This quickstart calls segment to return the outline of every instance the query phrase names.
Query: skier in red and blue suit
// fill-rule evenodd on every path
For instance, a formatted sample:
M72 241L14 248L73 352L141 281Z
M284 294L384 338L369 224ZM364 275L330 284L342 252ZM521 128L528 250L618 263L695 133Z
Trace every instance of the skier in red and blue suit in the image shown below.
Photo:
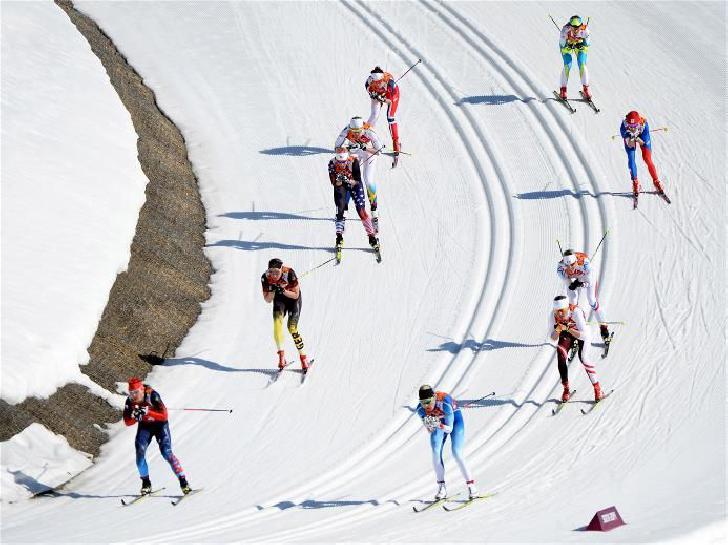
M448 393L433 390L430 385L422 385L419 390L419 404L417 411L426 429L430 434L430 443L432 451L432 460L437 479L438 489L434 499L436 501L447 497L444 475L445 471L443 459L443 453L447 437L450 436L452 453L466 481L470 498L475 498L477 494L476 486L465 464L462 451L464 442L464 423L461 412L456 403Z
M652 178L655 189L659 194L663 194L664 192L658 177L655 165L652 160L651 151L651 139L648 121L636 111L630 111L625 117L620 126L620 133L624 141L624 147L628 160L628 164L633 186L633 194L636 201L639 191L639 183L637 175L637 167L635 159L635 152L638 144L640 146L643 160L647 164L648 170Z
M127 426L138 425L135 441L136 457L136 463L142 483L140 494L144 495L152 493L152 489L146 457L146 451L153 437L157 440L162 457L167 461L178 478L182 492L187 495L191 490L180 462L173 453L170 429L168 422L168 412L158 392L142 382L139 378L133 377L128 382L128 394L123 415L124 421Z

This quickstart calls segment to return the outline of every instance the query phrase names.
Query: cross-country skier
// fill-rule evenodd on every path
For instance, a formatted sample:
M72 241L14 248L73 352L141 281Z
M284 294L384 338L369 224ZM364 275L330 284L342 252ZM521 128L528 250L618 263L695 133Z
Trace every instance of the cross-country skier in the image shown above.
M576 56L578 66L580 74L584 98L588 100L592 98L589 88L589 79L587 65L587 55L590 42L590 31L579 15L573 15L562 29L560 33L559 46L564 65L560 79L560 98L567 100L567 85L570 71L572 64L572 54Z
M564 253L561 260L557 266L557 275L565 282L570 305L576 306L583 289L586 293L588 301L600 324L600 332L602 339L607 340L610 335L604 314L597 299L595 282L591 279L595 273L587 255L581 252L576 252L572 249L567 249Z
M358 158L349 154L345 148L341 147L336 149L335 157L329 161L328 166L329 179L334 188L334 201L337 208L335 227L336 231L336 242L337 260L341 261L341 249L343 245L343 236L345 229L345 210L350 199L353 199L358 213L368 237L370 246L376 251L379 245L372 222L366 210L365 197L360 171L360 163Z
M371 99L371 112L367 123L374 129L383 104L387 104L387 119L392 140L394 155L393 168L397 166L399 153L401 147L399 139L398 126L396 116L399 100L399 88L390 72L385 72L377 65L370 73L365 83L365 88Z
M445 498L447 494L444 475L445 471L443 459L443 453L447 437L450 436L452 452L466 482L470 498L475 498L477 494L475 483L468 470L463 459L464 431L464 423L461 411L449 393L434 391L430 385L422 385L419 390L419 404L417 412L430 436L430 442L432 453L432 460L437 480L438 490L435 496L435 501Z
M136 464L142 483L140 494L145 495L152 493L152 486L149 476L149 471L146 459L146 451L153 437L157 440L162 457L168 462L178 479L183 494L188 494L191 490L180 462L172 452L171 434L168 422L168 412L159 395L153 388L143 383L141 379L135 377L128 380L128 395L123 413L123 418L126 425L131 426L138 423L135 441L136 457Z
M640 146L643 160L646 163L655 188L658 194L664 195L664 191L658 178L657 172L651 156L651 140L648 121L636 111L630 111L625 117L620 126L620 133L624 141L624 147L628 160L628 166L632 180L633 190L633 197L636 205L639 192L639 183L637 175L637 168L635 158L635 152L638 144Z
M589 338L589 333L587 329L586 319L583 309L570 305L568 300L564 295L555 297L553 304L551 340L557 341L557 354L558 368L563 387L562 401L567 402L570 397L570 391L568 379L567 354L575 340L578 344L578 352L579 358L594 388L595 401L599 401L603 397L594 364L588 362L584 354Z
M279 359L278 364L279 369L283 369L287 364L283 347L284 340L283 333L283 317L288 314L287 328L293 339L299 354L302 369L304 373L308 370L308 360L304 348L304 342L298 330L298 325L302 304L300 287L296 273L292 268L285 266L279 258L269 260L268 268L261 278L263 298L268 303L273 303L273 322L274 338Z
M366 185L374 229L377 234L379 230L378 219L377 186L374 179L377 157L383 148L381 141L375 132L359 116L352 118L347 126L341 132L336 140L334 148L347 147L359 160L362 180Z

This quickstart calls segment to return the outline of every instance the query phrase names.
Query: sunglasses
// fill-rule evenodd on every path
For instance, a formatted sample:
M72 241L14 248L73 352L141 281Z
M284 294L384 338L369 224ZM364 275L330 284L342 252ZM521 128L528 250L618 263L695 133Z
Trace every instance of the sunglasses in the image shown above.
M433 402L435 398L433 397L429 398L420 400L420 404L423 406L429 405Z

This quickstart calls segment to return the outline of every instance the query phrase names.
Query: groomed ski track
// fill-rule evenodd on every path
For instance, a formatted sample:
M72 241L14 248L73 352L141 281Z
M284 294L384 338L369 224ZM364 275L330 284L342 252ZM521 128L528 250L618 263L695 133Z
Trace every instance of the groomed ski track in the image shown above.
M636 445L610 467L603 458L658 415L648 396L659 393L666 359L678 360L659 344L678 349L683 338L675 325L694 316L674 301L681 288L662 277L669 262L656 254L656 266L640 261L654 287L646 307L637 310L624 302L619 278L636 257L623 244L634 221L628 202L616 193L612 166L598 149L574 127L574 118L554 101L537 98L550 95L549 80L528 67L463 4L430 2L388 4L347 0L327 7L327 14L355 31L357 48L380 50L384 61L367 54L364 62L383 62L397 75L420 57L424 60L403 82L400 127L408 156L391 172L385 160L378 165L384 262L378 267L370 255L350 250L339 267L313 273L303 280L305 300L301 331L318 364L303 389L284 379L266 389L272 349L268 313L254 288L266 260L281 251L300 273L329 257L332 204L324 173L327 154L254 163L281 177L294 165L315 189L285 201L286 184L265 186L277 198L253 202L251 212L233 212L225 201L241 198L216 181L235 171L235 158L223 170L210 162L205 136L213 134L184 108L204 99L222 132L242 148L264 145L241 140L229 102L208 89L186 95L165 88L163 68L142 57L128 38L125 20L111 7L86 7L157 90L161 106L183 127L210 219L208 247L216 269L212 299L172 364L149 377L171 404L187 402L199 388L206 404L235 405L235 420L204 421L173 415L174 450L186 465L193 485L205 487L205 492L174 509L150 501L133 516L140 533L129 532L126 511L100 529L92 523L110 504L100 502L105 489L133 490L132 437L116 437L95 468L73 482L70 489L97 499L96 508L84 510L94 499L42 499L17 509L4 525L6 539L48 539L54 526L32 527L38 516L67 521L73 539L135 542L254 541L428 540L448 534L452 540L584 540L575 518L585 525L593 512L627 497L604 484L629 473L643 449ZM552 419L549 404L560 392L554 347L546 343L546 316L551 298L562 289L554 274L558 253L556 242L590 252L608 228L611 232L596 260L609 319L628 319L631 330L618 330L608 361L595 361L604 383L619 390L590 418L579 415L578 400L589 400L591 389L577 359L569 370L579 399ZM432 496L434 483L427 440L413 411L417 386L425 381L468 401L495 390L495 398L465 411L466 459L483 492L498 492L492 500L457 513L412 514L410 501ZM457 304L446 307L447 330L432 330L425 320L401 324L375 312L382 295L408 289L410 278L399 269L404 265L424 270L415 281L423 291L452 291ZM340 99L346 106L301 111L319 146L328 148L349 114L368 114L359 76L370 66L355 69L354 78ZM637 217L652 225L666 217L670 229L694 254L705 256L708 245L685 221L692 211L644 199ZM641 528L608 536L621 542L649 539L649 525L697 500L694 492L645 513ZM697 397L721 372L701 359L693 374L676 375L667 385L692 379L686 404ZM241 43L250 43L265 10L243 17L239 9L229 8ZM438 260L436 264L423 263L412 249L410 222L435 244L421 249ZM220 324L242 318L228 309L249 304L244 319L260 322L249 329L220 330ZM340 343L327 338L339 312L357 323L358 331L339 330ZM453 196L434 187L451 179L429 172L438 161L453 173ZM507 108L462 98L474 90L510 101ZM403 299L415 316L448 300ZM449 489L457 493L464 484L446 449ZM246 228L256 217L280 217L275 236L263 227ZM346 245L364 245L360 224L349 219ZM546 181L567 197L530 201ZM168 470L154 455L155 484L170 486ZM390 382L347 370L350 365L368 366L371 373L389 372ZM347 273L354 284L367 279L359 295L341 295ZM325 412L338 409L344 422L355 412L356 420L337 429ZM690 424L691 419L671 408L668 429ZM658 444L669 441L659 420L648 438ZM291 5L292 14L276 12L284 27L304 14ZM701 301L699 289L682 273L693 301ZM576 112L587 123L598 122L584 104ZM373 344L401 343L406 348L374 351ZM358 297L373 298L363 315L357 313ZM638 339L645 331L660 339L646 347ZM413 372L427 343L423 370ZM536 513L541 517L529 530L524 521ZM284 85L283 68L269 76ZM377 131L389 139L382 115ZM696 323L714 320L709 308ZM605 101L601 116L616 115ZM312 431L296 435L293 429L308 425ZM205 24L218 15L210 12L199 18ZM270 59L279 53L260 43ZM439 130L433 137L414 126ZM315 116L337 116L317 124ZM687 188L675 194L688 199Z

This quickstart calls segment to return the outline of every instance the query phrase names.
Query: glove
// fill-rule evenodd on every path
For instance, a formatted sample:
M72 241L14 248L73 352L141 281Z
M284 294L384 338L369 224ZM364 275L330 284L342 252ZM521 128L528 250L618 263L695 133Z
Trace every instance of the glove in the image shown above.
M584 282L580 281L579 279L575 279L575 280L570 283L572 284L569 284L569 290L574 291L578 288L584 285Z
M138 422L142 421L142 420L147 414L149 409L148 406L141 406L134 408L132 415L134 419Z
M285 288L282 286L278 284L274 284L272 287L274 292L277 294L282 294Z
M433 415L429 415L424 417L423 421L427 429L431 432L435 429L439 428L440 424L440 420L439 417Z
M348 179L348 178L345 174L341 173L339 174L337 174L336 179L337 185L339 185L347 183Z
M362 149L362 150L366 149L366 144L362 142L351 142L348 147L349 150L353 150Z
M381 94L373 92L370 92L369 95L371 99L376 100L380 102L383 102L383 97Z

